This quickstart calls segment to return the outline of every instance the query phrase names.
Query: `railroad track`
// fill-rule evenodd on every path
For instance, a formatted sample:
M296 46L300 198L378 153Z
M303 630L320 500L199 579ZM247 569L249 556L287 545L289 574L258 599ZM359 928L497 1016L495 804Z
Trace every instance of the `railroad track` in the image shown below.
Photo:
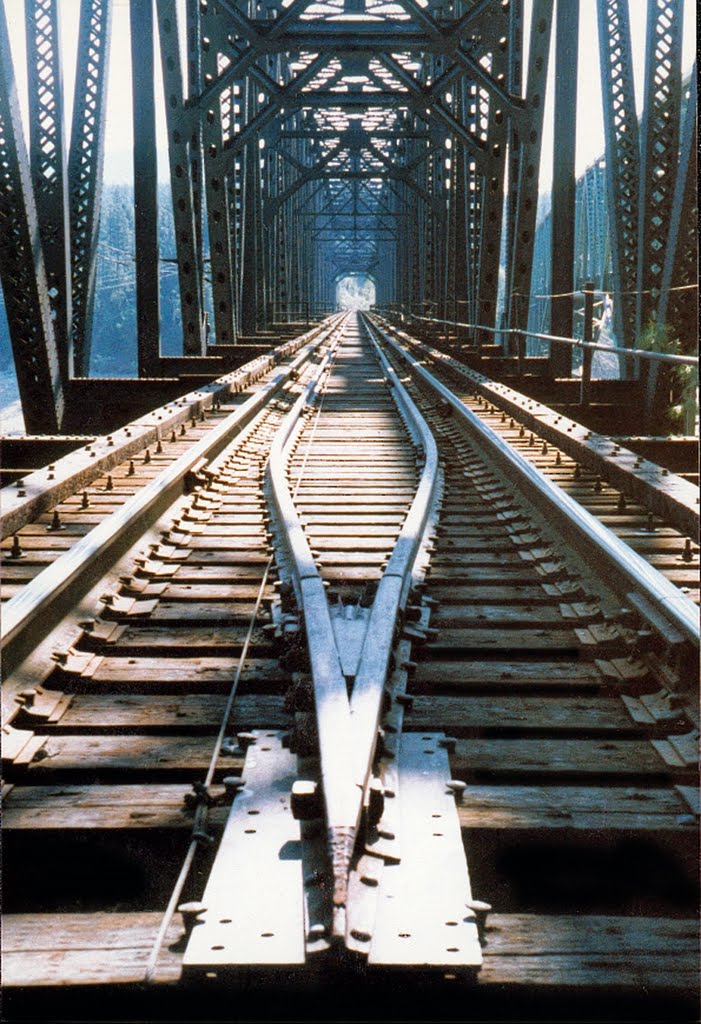
M276 986L332 994L359 985L373 998L390 969L419 1014L436 998L472 1003L489 1015L525 992L536 1015L554 993L572 1013L603 993L609 1007L688 1013L696 982L696 608L688 595L594 521L580 502L551 507L553 484L494 433L502 415L488 410L486 430L460 395L441 389L373 323L345 316L332 321L241 388L234 405L221 393L207 434L182 451L176 430L171 465L123 502L51 565L17 580L6 606L5 829L5 977L12 1010L32 1013L77 1006L77 992L96 984L128 1015L146 1004L161 1017L229 986L259 1012ZM33 519L14 516L7 546L52 537L53 512L36 487ZM89 539L111 524L119 539L95 561ZM176 412L201 431L188 404ZM106 494L103 473L87 493ZM55 597L54 579L69 580Z

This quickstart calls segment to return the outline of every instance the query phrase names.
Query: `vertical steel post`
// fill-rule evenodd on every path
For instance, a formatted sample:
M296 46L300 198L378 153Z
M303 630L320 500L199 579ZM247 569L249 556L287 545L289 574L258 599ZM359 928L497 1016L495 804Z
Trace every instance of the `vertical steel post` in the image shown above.
M158 0L157 10L168 139L170 178L174 231L177 256L183 338L183 354L188 355L204 355L206 350L203 298L203 284L201 242L201 216L196 210L193 185L193 134L197 138L200 128L188 130L188 119L185 110L185 87L180 48L181 36L177 9L167 0Z
M551 216L552 241L551 252L551 332L555 335L570 337L572 333L574 274L575 195L576 191L575 174L578 54L579 0L557 0L555 54L555 90L552 205ZM549 372L552 377L570 377L572 372L572 348L564 345L550 345Z
M156 146L154 38L153 0L130 0L131 51L132 63L134 201L137 343L139 376L158 376L160 356L160 327L157 150Z
M584 407L588 406L590 401L592 360L593 354L592 349L582 348L582 365L580 391L580 404ZM593 303L595 286L593 282L587 282L584 286L583 290L585 303L584 308L583 341L590 343L593 339Z
M510 326L527 329L530 300L530 290L537 209L539 171L546 86L547 82L552 14L552 0L534 0L530 38L524 135L521 139L517 199L512 258L512 291L509 297Z
M69 160L69 175L71 235L73 372L77 376L88 376L90 363L91 335L104 160L106 91L109 61L113 0L82 0Z

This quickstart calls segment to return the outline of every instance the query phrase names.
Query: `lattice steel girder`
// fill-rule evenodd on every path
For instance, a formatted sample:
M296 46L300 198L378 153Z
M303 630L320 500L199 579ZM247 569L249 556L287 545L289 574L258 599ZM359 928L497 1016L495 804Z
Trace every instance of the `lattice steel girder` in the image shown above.
M304 185L313 180L319 180L322 176L321 172L345 147L340 143L333 147L318 161L311 167L307 166L302 170L298 178L281 193L267 200L265 204L265 211L264 216L265 222L269 225L282 205ZM300 167L304 166L298 161Z
M89 371L91 339L91 325L93 308L104 155L106 93L113 0L82 0L69 162L69 183L71 206L71 246L73 317L72 325L74 372L77 376L87 376Z
M482 240L479 265L477 311L478 322L487 326L495 326L499 279L499 267L501 248L505 166L506 159L508 121L496 95L489 94L489 120L487 134L487 147L491 164L490 169L483 179ZM505 48L497 47L492 56L492 67L501 81L506 78L508 54ZM501 7L502 32L505 39L508 29L506 22L507 12Z
M635 342L636 315L635 290L637 286L638 233L638 193L640 178L639 139L632 67L628 0L597 0L602 95L606 148L606 171L613 268L614 302L614 325L619 344L631 345Z
M28 156L22 132L22 125L4 7L0 4L0 273L26 429L31 433L59 433L64 412L64 395L51 312Z
M642 125L640 179L640 208L638 226L636 336L640 338L649 318L655 314L661 284L678 160L681 96L681 58L683 15L683 0L648 0L646 75L644 110Z
M210 251L215 340L220 343L233 343L236 339L236 310L234 284L236 275L235 226L231 221L227 179L217 166L219 153L222 145L222 98L216 96L202 118L202 141L204 165L203 176ZM217 20L210 4L201 14L201 36L211 40L216 38ZM204 49L202 57L202 72L205 77L215 75L217 68L217 45L211 45Z
M255 113L237 135L229 140L221 146L221 151L212 155L211 172L220 175L228 173L233 158L253 139L284 109L287 114L303 105L300 100L300 93L309 82L324 66L326 62L324 58L317 58L305 70L301 72L286 86L280 87L265 107Z
M35 203L41 234L41 241L62 381L68 381L72 362L71 341L72 302L70 272L70 224L64 117L61 44L57 0L25 0L25 15L29 112L29 147Z
M538 197L538 179L549 55L552 15L552 0L534 0L532 13L526 97L527 105L527 116L521 141L512 263L511 293L509 297L510 323L513 328L527 328L527 322Z
M698 202L697 179L698 132L697 111L697 83L696 64L691 71L690 90L681 135L680 155L669 224L657 317L658 330L662 331L667 323L674 332L679 332L683 351L692 351L698 329Z
M179 23L178 7L169 0L157 0L158 23L168 136L171 193L172 198L183 331L183 352L187 355L203 355L206 351L200 254L197 244L196 217L192 173L191 136L186 127L184 115L185 92L181 60L181 29Z

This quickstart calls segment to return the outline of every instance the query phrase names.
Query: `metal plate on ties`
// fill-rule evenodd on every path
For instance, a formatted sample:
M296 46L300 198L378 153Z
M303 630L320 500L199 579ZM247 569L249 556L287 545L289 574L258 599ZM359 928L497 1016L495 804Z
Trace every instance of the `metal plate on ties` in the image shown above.
M470 882L454 796L445 786L450 778L448 751L439 744L444 735L433 733L403 733L399 744L397 792L401 859L398 863L385 863L380 876L376 915L369 954L369 963L377 965L410 965L447 968L478 967L482 962L482 954L474 915L465 905L471 898Z
M300 824L293 818L290 807L290 793L297 776L297 758L281 745L282 732L256 731L256 741L248 747L244 768L245 787L235 798L202 900L206 910L193 930L184 956L183 967L187 973L211 972L221 968L249 965L301 965L305 960L305 917Z

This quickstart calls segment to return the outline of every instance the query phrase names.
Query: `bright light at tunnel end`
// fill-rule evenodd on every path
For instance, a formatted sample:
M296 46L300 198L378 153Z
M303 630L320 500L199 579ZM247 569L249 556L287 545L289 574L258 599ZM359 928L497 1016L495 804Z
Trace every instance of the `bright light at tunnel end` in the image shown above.
M374 280L364 273L351 273L338 278L336 285L336 302L339 309L358 310L369 310L376 300L376 292Z

